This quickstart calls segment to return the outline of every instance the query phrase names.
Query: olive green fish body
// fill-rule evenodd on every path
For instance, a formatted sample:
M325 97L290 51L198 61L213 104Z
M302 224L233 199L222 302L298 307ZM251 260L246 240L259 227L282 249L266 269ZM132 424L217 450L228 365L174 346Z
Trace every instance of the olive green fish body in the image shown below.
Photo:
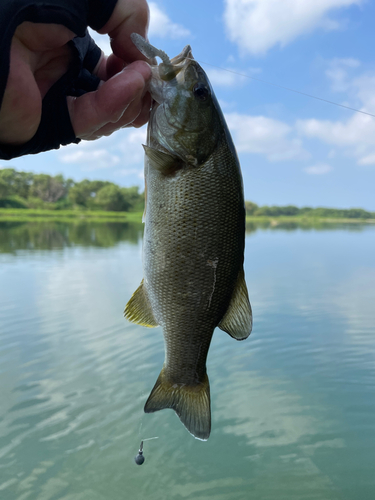
M205 362L213 331L226 312L243 262L244 234L244 214L241 183L236 161L224 141L206 163L197 167L184 167L172 175L167 176L150 167L147 176L147 201L144 242L144 282L155 318L163 328L166 346L165 372L172 381L189 384L200 383L206 374Z
M159 103L153 110L149 125L145 162L145 177L147 189L143 249L144 280L127 305L124 315L132 321L148 326L162 325L165 342L165 361L164 366L145 406L146 413L166 408L173 408L189 431L200 439L208 439L211 424L209 385L206 370L206 360L214 329L218 326L237 339L244 339L250 334L252 318L243 271L245 216L242 181L238 159L223 116L211 88L209 106L203 101L201 120L194 121L199 108L194 108L195 99L180 82L180 88L172 88L169 108ZM209 86L206 75L196 62L189 61L185 66L183 75L179 75L184 84L190 78L198 80ZM192 54L184 48L183 54Z

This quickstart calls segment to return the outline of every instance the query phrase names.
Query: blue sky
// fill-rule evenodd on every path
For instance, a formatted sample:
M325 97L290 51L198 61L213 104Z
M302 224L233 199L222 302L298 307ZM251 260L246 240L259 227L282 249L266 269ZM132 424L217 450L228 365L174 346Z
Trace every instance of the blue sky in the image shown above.
M171 0L150 1L151 18L149 38L152 44L162 49L172 58L189 42L196 59L306 93L375 114L375 80L374 31L375 4L369 0L223 0L178 2ZM246 199L262 204L309 206L360 207L375 211L375 118L357 113L203 64L227 119L241 161ZM1 167L10 166L21 170L54 174L61 173L76 180L85 178L110 180L124 186L139 185L143 191L143 149L141 145L145 140L145 128L120 130L108 138L65 147L55 151L1 163ZM109 46L107 38L97 36L98 43L108 54Z

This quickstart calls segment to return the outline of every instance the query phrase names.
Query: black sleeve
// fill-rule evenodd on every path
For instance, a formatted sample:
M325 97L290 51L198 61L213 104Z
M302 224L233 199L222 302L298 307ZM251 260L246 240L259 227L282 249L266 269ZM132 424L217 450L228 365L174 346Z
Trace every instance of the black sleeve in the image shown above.
M25 21L62 24L75 33L77 37L70 43L73 55L69 70L48 92L43 100L41 123L34 137L23 146L14 146L0 145L0 159L9 159L27 154L32 154L58 148L62 145L80 141L74 135L67 108L66 96L71 95L77 96L96 89L99 82L98 78L92 75L92 71L98 62L101 52L87 32L87 25L97 30L104 26L110 17L118 0L49 0L45 1L31 0L0 0L0 102L1 104L6 85L9 69L10 48L13 35L18 25Z

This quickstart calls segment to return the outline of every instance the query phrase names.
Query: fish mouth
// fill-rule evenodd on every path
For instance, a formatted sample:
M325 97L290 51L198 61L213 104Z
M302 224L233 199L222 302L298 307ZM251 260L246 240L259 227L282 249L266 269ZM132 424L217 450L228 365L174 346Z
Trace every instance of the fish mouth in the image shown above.
M181 52L181 53L171 59L170 62L163 62L158 65L160 78L164 81L169 82L175 79L180 74L182 70L186 69L191 63L194 59L192 54L191 45L186 45Z
M187 59L194 59L192 54L191 45L187 45L182 49L181 53L171 59L171 63L174 67L186 62L184 61Z
M150 60L152 68L156 66L158 69L159 77L162 80L167 82L174 81L183 68L185 68L193 58L190 44L186 45L183 49L180 54L171 59L168 56L165 52L153 46L140 35L136 33L132 33L131 38L134 44L143 55ZM155 65L155 59L156 57L160 57L162 61L158 66ZM154 77L158 76L155 73Z

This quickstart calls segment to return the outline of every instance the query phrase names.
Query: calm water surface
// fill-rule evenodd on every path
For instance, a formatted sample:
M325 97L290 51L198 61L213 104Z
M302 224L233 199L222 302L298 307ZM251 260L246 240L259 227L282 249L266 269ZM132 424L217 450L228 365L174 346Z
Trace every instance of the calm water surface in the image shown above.
M215 333L208 360L212 402L213 430L207 443L193 439L170 409L146 416L142 409L164 361L162 329L147 329L127 323L122 316L123 307L141 280L142 227L114 224L0 223L0 500L117 500L121 499L268 500L371 500L375 499L375 226L349 225L308 228L295 227L249 227L246 243L245 271L254 314L254 331L247 341L237 342L218 329ZM142 439L159 437L145 442L145 464L139 468L133 460Z

